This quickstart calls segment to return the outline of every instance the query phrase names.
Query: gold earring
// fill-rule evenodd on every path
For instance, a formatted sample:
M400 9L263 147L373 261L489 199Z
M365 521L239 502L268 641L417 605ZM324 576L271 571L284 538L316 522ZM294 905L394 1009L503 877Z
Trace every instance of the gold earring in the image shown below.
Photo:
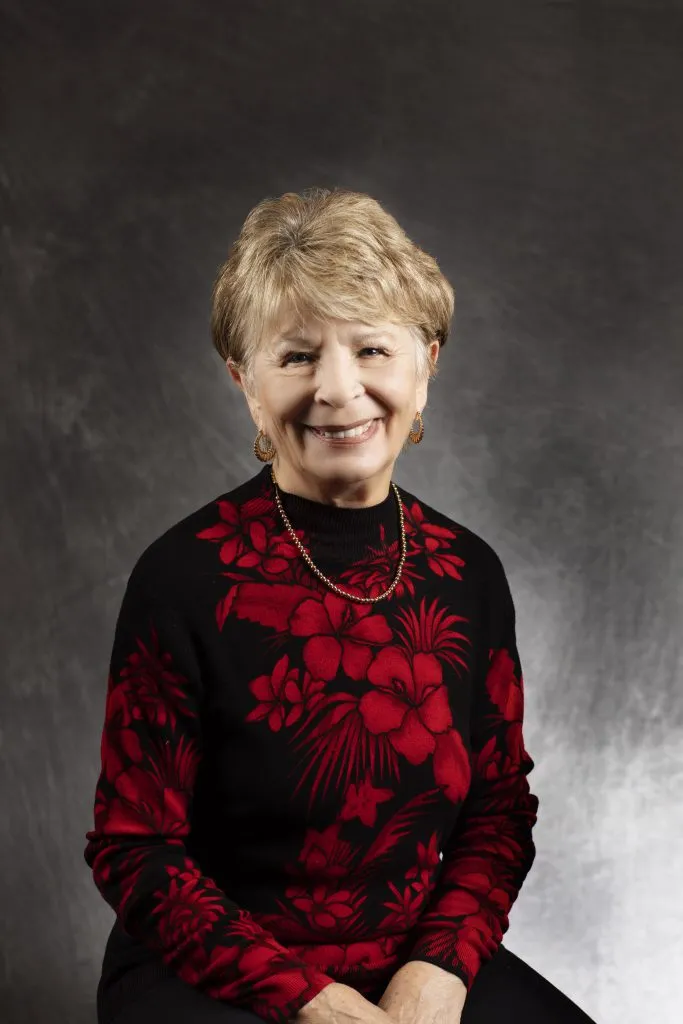
M419 444L423 438L424 432L424 426L421 413L418 411L416 414L419 424L418 430L414 431L411 427L408 437L413 444Z
M272 460L276 453L275 447L263 432L260 429L254 441L254 455L262 462L268 462ZM265 450L262 446L262 441L264 439L268 442L268 446Z

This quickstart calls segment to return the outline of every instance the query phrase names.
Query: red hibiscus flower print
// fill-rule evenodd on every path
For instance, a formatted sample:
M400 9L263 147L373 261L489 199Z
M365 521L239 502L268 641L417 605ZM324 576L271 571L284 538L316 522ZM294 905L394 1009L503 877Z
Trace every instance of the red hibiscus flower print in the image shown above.
M289 655L283 655L278 661L270 675L262 675L249 682L249 689L260 702L258 706L247 715L246 722L262 721L267 718L270 729L274 732L279 732L283 725L287 727L295 725L306 711L311 713L323 698L324 682L313 680L308 672L304 672L303 681L299 681L299 668L289 667Z
M310 893L297 886L286 890L286 896L292 900L292 904L296 909L305 914L310 924L314 929L323 931L336 930L342 930L345 922L355 914L356 910L351 904L351 892L347 890L332 888L322 884L314 887Z
M357 786L352 783L347 790L345 801L340 817L344 822L358 817L364 825L371 827L375 825L377 817L377 805L391 799L394 795L393 790L376 788L372 784L369 772L364 781Z
M465 566L464 560L452 552L452 542L457 539L457 533L444 526L427 522L423 509L416 501L406 510L405 521L407 537L420 550L424 549L428 566L437 575L442 577L446 575L456 579L462 579L459 569Z
M324 596L305 599L297 607L290 619L290 627L293 635L309 638L304 645L303 658L307 668L313 677L327 681L334 679L341 664L344 673L353 680L363 679L373 655L373 647L388 642L391 637L391 632L384 616L373 612L370 605L360 605L328 591Z
M367 677L376 689L364 694L360 700L359 709L366 728L374 735L385 734L394 748L413 765L422 764L436 748L435 735L447 731L453 723L446 688L443 684L441 664L434 655L420 652L411 655L399 647L386 647L377 654L368 670Z
M515 663L509 652L505 648L489 651L489 668L486 680L486 687L491 700L500 711L504 720L511 722L521 721L523 712L523 680L521 671L517 677Z
M214 525L197 533L198 538L216 543L220 545L219 557L223 563L241 568L257 568L267 575L279 576L287 571L292 561L300 556L296 546L288 535L279 531L270 506L261 499L252 499L240 505L224 500L217 501L220 521Z

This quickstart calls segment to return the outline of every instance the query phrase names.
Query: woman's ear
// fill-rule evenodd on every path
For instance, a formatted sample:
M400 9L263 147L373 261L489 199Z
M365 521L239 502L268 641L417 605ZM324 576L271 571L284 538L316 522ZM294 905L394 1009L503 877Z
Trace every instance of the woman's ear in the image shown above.
M421 412L426 404L430 375L428 372L420 382L419 380L416 393L417 409ZM438 359L440 351L440 344L438 339L433 339L428 348L428 353L431 365L434 367Z
M262 419L260 413L260 404L256 399L249 385L248 379L246 375L232 359L228 358L226 361L226 367L231 377L243 393L247 403L251 417L259 430L263 429L262 426Z
M245 391L245 385L242 373L232 358L228 357L225 362L228 371L233 380L242 391Z

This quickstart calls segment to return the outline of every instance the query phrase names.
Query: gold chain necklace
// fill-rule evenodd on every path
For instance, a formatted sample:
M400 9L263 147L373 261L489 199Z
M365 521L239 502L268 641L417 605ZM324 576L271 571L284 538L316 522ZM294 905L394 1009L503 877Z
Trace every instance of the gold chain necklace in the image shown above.
M391 482L397 501L400 521L401 547L401 554L396 574L390 586L382 593L374 597L362 597L346 592L325 576L314 563L296 534L285 512L281 502L274 470L271 465L271 473L276 503L287 529L300 552L310 568L327 586L340 596L362 603L374 603L389 597L397 586L401 576L406 556L406 539L403 506L397 486Z

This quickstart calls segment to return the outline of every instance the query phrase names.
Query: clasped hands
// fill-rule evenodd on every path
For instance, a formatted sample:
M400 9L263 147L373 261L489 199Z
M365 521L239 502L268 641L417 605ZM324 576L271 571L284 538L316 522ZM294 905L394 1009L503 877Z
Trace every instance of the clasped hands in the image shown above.
M460 978L432 964L422 961L410 961L397 971L391 980L378 1004L378 1008L389 1018L392 1024L460 1024L461 1015L467 993L466 986Z
M327 986L301 1010L295 1019L295 1024L459 1024L467 992L466 986L460 978L426 961L409 961L394 974L377 1006L365 998L352 987L336 983Z

